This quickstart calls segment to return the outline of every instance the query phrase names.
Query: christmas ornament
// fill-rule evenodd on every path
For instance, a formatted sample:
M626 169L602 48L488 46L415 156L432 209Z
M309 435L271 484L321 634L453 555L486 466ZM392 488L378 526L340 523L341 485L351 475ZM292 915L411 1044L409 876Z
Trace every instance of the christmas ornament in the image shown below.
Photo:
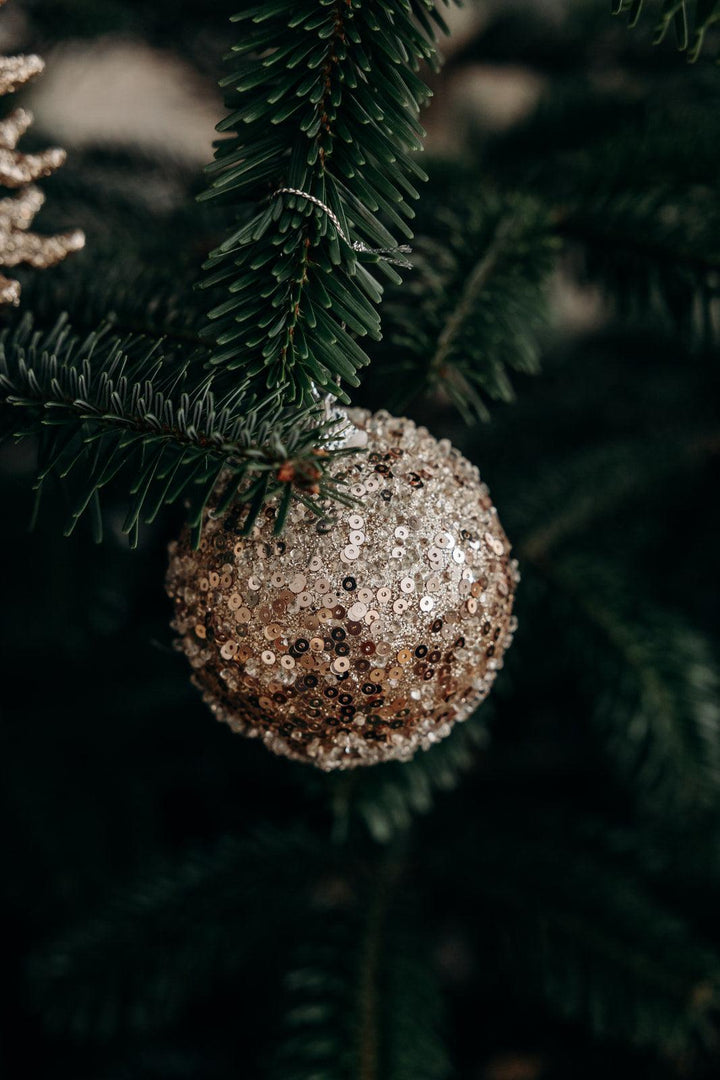
M260 737L273 752L333 770L410 757L448 735L454 723L467 719L489 692L515 626L511 611L518 569L479 471L445 440L438 441L410 420L350 409L351 444L365 441L365 451L336 459L331 471L356 501L352 507L331 504L332 521L321 521L299 502L292 508L282 536L272 535L276 506L266 506L249 538L240 537L238 509L217 520L208 512L200 548L192 551L187 533L172 545L167 587L175 606L174 628L194 670L194 681L218 718L245 735Z
M54 148L28 155L16 149L18 141L32 123L34 117L26 110L18 107L0 122L0 186L18 191L18 195L0 198L0 266L11 267L25 263L37 268L47 268L61 261L70 252L78 250L84 246L85 236L79 229L52 236L42 236L28 231L36 214L43 204L45 198L33 182L53 172L65 162L65 150ZM0 57L0 96L12 92L45 69L42 59L35 55ZM0 274L0 304L18 305L21 284ZM0 0L1 7L6 0Z

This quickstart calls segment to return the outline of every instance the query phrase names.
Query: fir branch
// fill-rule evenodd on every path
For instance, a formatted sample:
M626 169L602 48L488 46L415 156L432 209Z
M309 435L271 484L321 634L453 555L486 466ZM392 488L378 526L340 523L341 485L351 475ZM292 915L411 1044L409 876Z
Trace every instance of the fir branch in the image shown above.
M589 714L615 771L624 779L638 805L663 816L694 813L713 804L720 790L720 687L714 671L715 658L708 642L680 617L643 602L636 577L631 586L617 558L610 567L598 553L596 536L602 536L602 525L640 493L668 484L710 453L717 452L717 437L680 434L636 443L609 444L576 456L569 465L553 462L508 506L512 531L520 535L519 552L522 563L537 573L544 586L525 593L536 607L538 622L552 621L561 653L576 660L579 687L587 697Z
M202 307L190 281L168 280L167 269L148 268L128 257L123 262L104 267L102 273L98 273L98 266L86 260L82 265L76 264L72 273L65 273L61 267L44 288L37 287L34 280L25 286L28 310L32 312L34 324L39 328L52 328L60 317L66 317L76 335L87 334L108 326L115 336L121 338L144 338L148 343L157 342L165 352L178 346L188 351L194 348L199 358L203 342L198 330L203 318Z
M388 843L410 827L415 815L430 813L438 793L455 789L476 761L479 750L486 744L488 719L491 712L491 705L485 703L482 716L456 727L448 737L429 750L418 754L409 762L383 764L362 773L358 769L330 779L335 834L338 839L345 839L358 821L378 843Z
M481 970L490 993L497 994L498 984L511 986L523 998L543 1001L555 1013L582 1023L597 1037L649 1047L666 1054L686 1054L714 1040L713 1019L720 993L720 954L668 906L649 892L633 875L620 872L612 861L589 849L586 839L573 835L573 827L542 815L532 821L525 819L519 829L505 826L482 830L462 830L457 837L463 884L474 913L481 904L485 919L475 922L482 952ZM469 850L478 872L473 873L465 863ZM443 866L453 865L443 851Z
M440 1033L442 1006L435 975L427 959L427 944L421 928L410 915L407 903L401 906L394 897L396 865L386 861L376 869L371 894L347 910L336 910L311 923L285 980L288 1003L287 1013L270 1070L272 1080L311 1080L322 1075L323 1080L442 1080L449 1075L449 1063Z
M715 672L715 657L708 641L677 615L644 602L636 574L630 582L616 549L600 554L597 549L607 531L602 527L643 492L662 491L682 478L704 458L718 452L717 434L675 432L637 442L613 443L575 455L570 462L551 460L532 483L522 486L508 505L507 521L512 534L519 537L519 560L532 572L525 595L532 604L539 624L553 623L557 650L577 663L577 684L587 698L589 715L615 772L623 779L638 805L664 817L694 814L714 804L720 791L720 688Z
M380 1080L380 1020L382 1008L380 998L380 972L390 883L387 872L380 874L373 896L368 906L367 922L361 938L360 963L360 975L358 991L357 1051L357 1070L358 1080Z
M210 362L257 380L267 390L278 390L283 402L307 402L314 387L331 387L340 400L348 400L336 384L358 385L357 371L369 361L355 336L380 339L380 325L376 307L383 289L363 263L373 260L389 280L400 281L388 261L361 251L398 247L383 221L408 238L412 235L406 221L413 213L406 199L417 196L412 180L425 177L410 155L422 147L418 111L429 92L415 73L421 61L434 62L433 21L442 26L432 0L397 0L382 4L357 4L352 0L281 0L258 7L248 6L234 18L243 25L244 38L233 50L234 72L222 82L234 91L233 110L217 129L236 133L218 144L215 162L207 169L212 182L206 198L229 195L247 208L240 224L208 260L206 284L224 283L230 298L211 310L207 335L214 343ZM309 197L277 193L290 188Z
M105 1039L118 1031L157 1029L175 1020L189 1003L206 995L217 982L246 966L252 954L260 964L270 941L274 943L282 927L288 894L299 909L317 877L308 870L329 872L333 853L324 849L302 829L264 827L244 839L224 838L211 851L191 851L174 863L169 861L148 870L139 882L118 891L105 910L74 928L31 958L28 973L32 992L52 1028Z
M647 437L640 440L612 441L574 454L571 459L548 458L532 479L516 485L504 511L504 518L510 534L515 537L521 562L530 561L542 567L567 543L587 535L588 530L621 511L630 500L687 476L691 469L720 450L720 434L714 431L703 432L680 430Z
M718 341L717 278L720 249L720 221L714 183L716 148L720 135L718 87L714 72L699 71L649 84L637 101L615 91L599 91L583 80L569 79L525 122L496 140L488 153L496 165L495 182L502 191L512 186L529 192L548 209L552 229L571 256L570 268L600 286L621 317L661 319L693 340Z
M339 450L327 451L322 446L331 434L316 405L289 413L264 401L262 415L242 384L224 392L211 377L194 375L200 366L197 354L163 354L161 340L149 341L143 335L121 339L113 335L109 324L84 339L74 337L63 319L48 335L33 332L31 319L27 319L0 338L0 436L39 436L38 492L51 476L64 480L80 466L82 480L67 532L71 531L89 508L97 514L99 493L121 473L130 479L128 510L124 528L135 544L140 521L152 522L163 506L188 498L195 539L199 543L203 509L219 484L240 506L263 480L263 497L254 501L244 517L243 530L247 533L265 502L287 490L287 483L322 516L322 500L343 496L328 478L328 465Z
M695 62L701 53L708 30L720 20L720 6L716 0L664 0L654 26L654 44L660 44L665 38L670 28L674 29L677 46L680 51L686 51L688 62ZM643 7L643 0L612 0L612 13L616 15L627 15L628 26L635 27L640 19Z
M591 560L577 556L542 565L550 587L542 602L545 612L554 607L557 630L569 630L564 650L579 659L580 681L592 703L591 715L617 773L624 778L637 803L650 812L664 816L696 814L715 805L720 791L720 694L716 658L707 640L677 615L642 602L629 588L616 566L606 568L596 556ZM553 591L560 590L560 603L553 603ZM592 656L592 664L582 665L581 657Z
M422 237L418 244L417 277L386 304L386 331L394 349L387 363L394 385L401 387L397 407L403 408L414 393L436 391L448 396L468 421L489 416L486 399L511 400L513 395L508 369L528 373L538 371L539 332L546 319L545 289L557 246L546 214L531 200L520 197L501 199L488 195L457 210L441 209L430 227L431 238Z
M556 229L573 254L581 256L575 260L584 277L600 285L621 316L628 318L648 315L665 319L689 339L711 348L719 336L716 277L720 268L720 218L714 194L702 187L681 195L658 188L642 193L615 188L589 197L579 205L563 208L557 215Z

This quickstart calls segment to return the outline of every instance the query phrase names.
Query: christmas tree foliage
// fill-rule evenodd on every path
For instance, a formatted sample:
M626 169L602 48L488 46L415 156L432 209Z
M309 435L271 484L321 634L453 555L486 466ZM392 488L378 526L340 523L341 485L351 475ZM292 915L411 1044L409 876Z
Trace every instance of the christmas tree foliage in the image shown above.
M1 778L6 1007L0 1020L0 1072L84 1080L264 1077L286 1080L565 1080L606 1076L704 1080L720 1068L720 706L717 681L717 368L720 254L718 4L695 1L604 3L483 2L459 9L425 0L267 0L257 3L15 1L1 14L17 57L0 61L2 90L20 85L42 51L73 85L112 42L134 42L144 65L177 62L189 100L214 102L219 133L212 163L199 175L151 94L141 111L157 118L152 142L139 143L115 117L100 138L80 140L60 172L61 154L34 146L24 105L0 121L1 265L22 267L0 330L0 466L5 548ZM378 466L376 485L402 482L402 467L338 435L337 402L406 416L457 446L482 472L520 567L515 641L482 708L412 757L331 774L278 756L214 723L175 651L163 583L171 541L208 570L200 602L184 581L181 603L207 614L182 629L197 678L215 647L229 665L209 664L216 687L244 662L214 615L213 553L252 544L260 576L310 529L324 577L328 530L361 513L345 472ZM267 608L267 664L286 662L252 721L280 708L290 741L322 711L312 679L331 649L340 728L359 714L380 759L402 726L371 627L386 617L351 569L368 538L356 522L341 586L313 636L283 651L277 609ZM426 591L422 629L449 642L401 657L410 712L434 678L449 701L474 701L451 683L455 664L479 652L500 668L490 615L469 642L435 624L439 592ZM459 620L495 603L458 540L455 577L442 533L432 556L457 586ZM355 648L366 648L365 705L340 703ZM378 554L384 568L424 535L420 509ZM434 480L418 472L383 512L421 505ZM283 600L300 626L306 586L297 578ZM88 249L45 274L33 269L80 245L82 225ZM43 200L33 182L46 175L39 236L26 231ZM228 606L244 613L252 584ZM351 630L332 636L352 603ZM59 86L53 116L72 97Z

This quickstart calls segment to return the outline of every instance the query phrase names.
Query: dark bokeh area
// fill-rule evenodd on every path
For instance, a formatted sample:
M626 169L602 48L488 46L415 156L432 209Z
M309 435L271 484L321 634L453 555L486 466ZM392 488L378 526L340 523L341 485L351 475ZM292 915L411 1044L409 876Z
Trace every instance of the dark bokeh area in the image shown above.
M67 538L68 492L51 485L31 532L35 449L30 441L0 449L3 560L0 919L5 930L0 1075L66 1080L222 1080L239 1075L393 1080L401 1071L300 1070L301 1005L327 990L327 1024L340 1049L363 1037L365 971L378 881L390 883L377 988L382 1049L427 1014L442 1034L450 1065L431 1074L481 1080L598 1080L602 1077L699 1080L718 1075L720 959L720 717L717 698L718 334L720 73L711 36L697 65L687 65L670 40L653 47L651 14L632 31L602 3L488 3L457 11L426 119L428 173L415 224L421 272L387 291L384 336L355 401L407 414L453 442L480 467L520 563L519 630L496 687L477 715L416 766L386 765L330 779L272 754L215 722L190 684L185 659L174 650L164 587L167 545L182 527L182 508L173 507L142 529L136 551L122 532L128 484L121 479L108 493L101 546L85 521ZM28 314L45 330L64 313L85 334L112 312L116 331L192 344L209 300L195 289L202 260L230 227L232 207L195 202L222 102L215 88L235 30L227 21L237 3L11 0L2 51L43 53L49 72L25 98L37 116L24 148L60 141L70 150L66 167L42 184L48 199L37 228L83 227L86 250L43 274L22 270L22 308L2 316L7 332ZM499 367L532 336L540 373L512 372L513 392L480 390L467 424L450 385L429 376L406 345L410 324L430 338L442 328L452 302L508 215L525 230L495 282L485 354ZM521 303L526 283L544 275L548 320ZM327 982L299 977L316 966Z

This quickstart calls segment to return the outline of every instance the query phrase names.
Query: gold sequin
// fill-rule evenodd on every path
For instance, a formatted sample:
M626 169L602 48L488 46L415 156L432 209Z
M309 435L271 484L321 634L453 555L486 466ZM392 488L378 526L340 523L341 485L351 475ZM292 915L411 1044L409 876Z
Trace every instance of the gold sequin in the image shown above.
M487 544L495 555L502 556L505 550L504 545L501 539L495 536L491 532L486 532L484 538Z

